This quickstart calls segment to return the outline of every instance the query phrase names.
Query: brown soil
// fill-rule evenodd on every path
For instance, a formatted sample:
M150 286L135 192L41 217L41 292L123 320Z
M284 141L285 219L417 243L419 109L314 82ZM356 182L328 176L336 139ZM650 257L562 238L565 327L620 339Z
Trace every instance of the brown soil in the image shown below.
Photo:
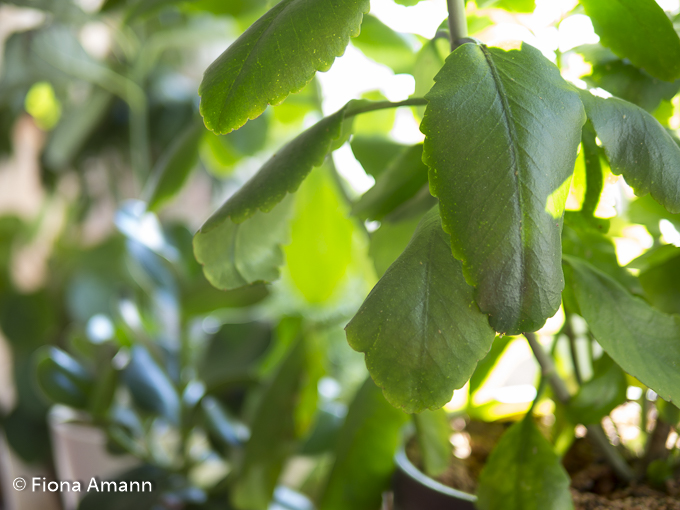
M680 510L680 475L661 488L653 488L645 484L622 485L616 478L610 468L594 455L592 445L585 439L577 439L563 459L563 464L572 479L571 490L576 510ZM465 433L469 435L471 455L463 460L452 456L448 469L436 479L446 485L473 494L476 490L478 476L492 449L508 426L508 424L472 422L465 427ZM407 446L406 450L409 458L419 469L423 469L421 453L416 441L412 440Z

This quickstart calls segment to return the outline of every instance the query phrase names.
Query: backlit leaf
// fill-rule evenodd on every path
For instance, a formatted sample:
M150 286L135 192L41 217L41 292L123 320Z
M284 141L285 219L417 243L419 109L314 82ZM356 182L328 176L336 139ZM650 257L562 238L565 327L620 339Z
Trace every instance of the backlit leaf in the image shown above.
M452 456L453 449L449 439L452 433L452 429L449 423L449 419L445 410L441 409L434 411L425 411L414 416L414 420L416 428L416 435L421 452L425 471L429 476L435 477L441 475L446 469Z
M568 414L573 423L580 423L585 425L598 423L616 407L626 401L627 382L625 373L619 367L609 356L605 354L593 364L593 377L582 385L577 393L570 401L568 405Z
M369 0L282 0L257 21L226 50L206 71L199 89L201 100L201 113L208 128L219 133L228 133L263 113L268 104L279 104L291 93L299 91L312 79L316 71L325 71L330 68L335 58L343 54L351 36L358 35L363 14L369 11Z
M495 336L486 319L474 303L473 290L464 280L460 264L451 254L448 236L442 229L436 207L423 218L407 248L376 285L346 329L348 341L351 347L366 354L366 364L376 384L382 388L388 401L410 413L441 407L449 401L454 390L462 387L471 376L477 363L488 351Z
M430 168L431 193L439 198L444 229L450 234L454 256L463 262L466 280L476 288L476 299L482 312L489 314L491 326L501 333L515 334L540 328L559 308L563 286L560 237L564 208L585 116L578 94L561 77L557 68L531 46L523 44L521 50L506 51L474 44L464 44L449 56L427 98L429 102L421 128L426 135L424 161Z
M415 58L411 44L406 35L396 32L372 15L364 15L360 33L351 43L360 49L365 55L379 63L384 64L391 68L397 73L410 72Z

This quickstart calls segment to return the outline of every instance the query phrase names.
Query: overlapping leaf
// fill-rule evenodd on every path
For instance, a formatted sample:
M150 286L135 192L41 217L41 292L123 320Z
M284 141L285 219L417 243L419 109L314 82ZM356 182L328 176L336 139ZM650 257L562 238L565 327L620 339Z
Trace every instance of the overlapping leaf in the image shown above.
M201 97L201 113L208 128L219 133L228 133L261 114L269 104L277 104L284 100L290 93L299 91L312 79L316 71L328 71L336 57L342 55L351 37L358 35L363 15L369 8L369 0L282 0L256 22L223 53L206 71L199 90Z
M410 413L441 407L450 400L453 390L462 387L470 377L477 363L488 351L495 336L486 319L474 302L473 289L465 283L460 263L452 257L448 236L442 229L436 207L423 218L407 248L376 285L346 329L348 341L351 347L366 354L366 364L376 384L383 388L386 400Z
M583 384L576 395L570 400L567 410L572 422L584 424L597 424L616 407L626 401L627 380L625 374L621 369L607 354L595 361L593 368L594 375L592 379Z
M610 162L612 172L617 175L622 175L639 196L649 193L670 212L676 213L680 212L680 149L673 139L652 115L637 106L617 98L602 99L594 96L585 91L581 95L589 119L592 123Z
M645 69L651 75L666 81L672 81L680 77L680 39L673 28L673 24L655 0L579 0L586 12L591 19L596 32L600 37L601 43L609 48L620 57L629 59L635 66Z
M573 510L573 505L569 489L570 480L568 475L562 466L550 443L545 439L534 423L530 412L525 418L508 429L494 449L479 478L477 509L482 510Z
M569 270L568 277L581 312L598 342L614 361L627 372L651 388L667 401L680 402L680 320L680 316L666 314L655 309L641 299L631 295L615 280L580 259L565 256L566 266Z
M557 68L532 47L524 44L521 50L506 51L473 44L464 44L450 55L426 98L429 102L421 129L426 134L424 161L430 168L431 193L439 198L444 229L451 234L453 253L463 264L467 281L476 287L476 298L481 310L490 315L490 323L498 332L512 334L539 329L559 308L563 286L560 237L564 206L585 119L583 107L576 92L562 79Z

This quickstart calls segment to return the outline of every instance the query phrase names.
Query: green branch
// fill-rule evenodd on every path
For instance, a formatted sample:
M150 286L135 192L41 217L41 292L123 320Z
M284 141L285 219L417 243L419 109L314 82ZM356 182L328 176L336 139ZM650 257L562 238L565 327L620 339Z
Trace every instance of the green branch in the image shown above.
M468 35L465 11L465 0L447 0L447 5L449 14L448 21L450 34L451 50L455 50Z

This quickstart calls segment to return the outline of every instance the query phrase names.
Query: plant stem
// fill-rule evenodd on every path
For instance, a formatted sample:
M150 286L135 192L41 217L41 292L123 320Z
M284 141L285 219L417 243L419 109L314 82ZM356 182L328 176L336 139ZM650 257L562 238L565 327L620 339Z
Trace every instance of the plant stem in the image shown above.
M451 48L452 52L461 44L460 41L468 36L467 23L465 13L465 0L447 0L447 5L449 14L448 21L450 34Z
M567 335L569 343L571 356L574 372L575 377L580 387L583 383L583 381L579 361L578 354L576 348L576 340L572 328L570 320L569 315L565 315L565 321L563 329L564 333Z
M379 110L399 107L404 106L426 106L428 103L426 99L422 98L412 98L398 102L380 101L352 108L351 106L346 109L344 117L347 118L361 114Z
M551 358L539 344L534 333L524 333L524 334L541 368L543 375L551 385L558 400L565 405L569 403L571 396L564 381L560 377ZM608 463L619 478L625 481L630 481L635 478L632 470L617 450L610 442L600 425L588 425L588 435L594 443L598 445Z

